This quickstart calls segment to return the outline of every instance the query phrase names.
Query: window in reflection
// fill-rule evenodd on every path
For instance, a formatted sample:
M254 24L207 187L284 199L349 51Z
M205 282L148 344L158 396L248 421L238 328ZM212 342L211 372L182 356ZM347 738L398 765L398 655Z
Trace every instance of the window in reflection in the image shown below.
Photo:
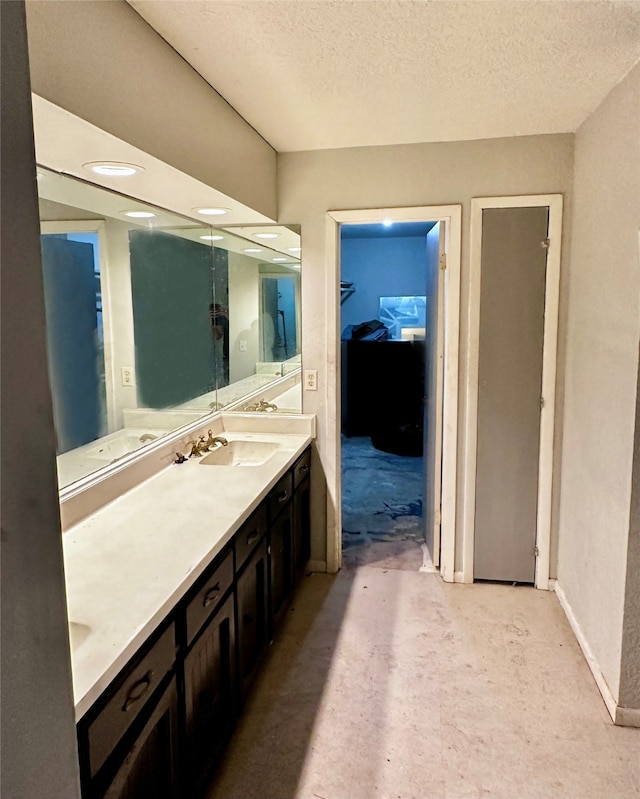
M213 325L212 310L215 306L214 276L210 246L162 231L135 230L130 232L129 239L138 405L153 409L170 408L215 390L218 380L224 376L224 338L220 334L220 325ZM216 268L221 269L223 259L217 258Z

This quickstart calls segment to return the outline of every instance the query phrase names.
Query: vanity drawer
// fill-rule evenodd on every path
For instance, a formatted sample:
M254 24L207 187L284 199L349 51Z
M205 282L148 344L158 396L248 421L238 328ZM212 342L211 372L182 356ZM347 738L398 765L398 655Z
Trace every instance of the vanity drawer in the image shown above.
M293 471L294 489L307 477L310 471L311 450L307 449L303 454L296 462L293 467Z
M187 646L189 646L205 622L214 611L233 584L234 577L233 558L233 551L230 549L221 561L214 567L212 572L202 580L195 594L186 606L186 618Z
M270 520L274 520L284 506L288 503L292 496L293 490L293 486L292 471L288 471L279 481L271 491L268 497L269 510L270 514Z
M152 697L160 683L172 668L175 660L175 629L172 622L168 627L136 664L131 665L119 679L106 701L105 705L88 728L89 769L92 777L96 774L141 711Z
M236 558L236 572L240 571L245 562L267 530L267 516L265 503L263 503L244 524L235 536Z

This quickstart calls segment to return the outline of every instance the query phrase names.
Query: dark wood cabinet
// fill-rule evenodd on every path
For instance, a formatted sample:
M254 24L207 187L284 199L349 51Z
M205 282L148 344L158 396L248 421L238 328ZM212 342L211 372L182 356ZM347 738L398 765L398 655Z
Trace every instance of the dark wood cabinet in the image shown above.
M184 659L185 725L184 771L186 783L194 793L201 787L204 780L214 765L233 728L237 713L236 690L236 647L234 598L232 593L213 616Z
M275 632L285 611L287 602L293 587L293 511L290 501L280 512L276 519L271 523L269 532L270 542L269 550L270 556L270 581L271 637Z
M278 482L150 638L78 724L78 735L83 799L185 799L198 795L230 736L268 641L277 631L299 575L309 560L310 510L310 450L305 452Z
M175 677L172 677L168 685L155 705L149 717L128 747L117 769L107 780L99 776L92 784L89 792L82 794L97 799L180 799L181 795L178 770L177 727L177 698Z
M294 582L303 574L310 557L310 480L307 476L298 486L295 490L293 501L293 568Z
M262 538L257 548L246 564L236 582L237 604L238 609L237 622L239 676L242 695L244 696L252 680L262 649L267 644L268 594L267 547L266 539Z

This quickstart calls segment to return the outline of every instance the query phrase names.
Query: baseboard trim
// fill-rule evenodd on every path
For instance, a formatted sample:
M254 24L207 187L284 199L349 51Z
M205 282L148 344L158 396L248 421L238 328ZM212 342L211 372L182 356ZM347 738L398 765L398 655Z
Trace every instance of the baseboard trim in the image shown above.
M640 708L629 708L618 706L616 711L615 724L619 726L625 726L629 727L640 728Z
M587 640L559 583L556 581L554 588L556 594L579 644L609 713L613 722L617 724L618 706Z
M310 560L307 564L307 570L312 572L327 573L327 562L325 561Z

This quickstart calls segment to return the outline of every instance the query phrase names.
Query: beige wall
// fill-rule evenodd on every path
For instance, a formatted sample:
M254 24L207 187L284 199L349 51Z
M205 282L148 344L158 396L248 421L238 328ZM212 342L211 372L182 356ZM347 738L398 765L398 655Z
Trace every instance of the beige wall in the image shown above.
M89 122L272 218L276 215L276 152L123 0L88 2L73 0L29 0L27 7L32 90L37 94Z
M259 261L238 253L229 252L229 339L230 361L230 384L256 373L256 363L259 359ZM246 342L246 351L240 351L240 341Z
M640 66L636 67L610 94L576 133L573 230L568 275L566 366L561 483L560 532L558 580L614 696L618 698L630 506L640 327L640 274L638 260L638 226L640 222Z
M336 379L335 353L326 351L327 304L333 299L336 288L327 284L325 264L326 256L326 211L423 205L463 204L463 224L461 290L461 363L460 386L464 387L469 277L469 218L471 197L480 196L560 193L565 195L564 233L568 234L570 214L573 159L573 136L568 134L433 144L409 145L279 154L278 161L280 218L301 223L304 264L302 273L303 341L303 368L318 370L319 391L303 393L303 410L318 414L318 460L315 473L325 475L330 483L334 482L331 454L338 431L335 405ZM325 560L325 538L324 495L322 481L315 480L313 491L313 517L312 560ZM563 327L561 318L558 402L562 408ZM459 473L464 445L464 436L459 434ZM566 280L561 279L561 301L566 294ZM458 418L464 419L464 406L461 398ZM568 252L568 237L563 248L565 260Z
M73 799L80 796L60 525L55 464L55 440L50 390L47 377L43 284L40 251L38 206L23 3L0 3L1 25L1 83L2 119L11 121L2 129L2 233L0 254L2 266L2 536L1 611L2 615L1 768L2 796L17 799Z

